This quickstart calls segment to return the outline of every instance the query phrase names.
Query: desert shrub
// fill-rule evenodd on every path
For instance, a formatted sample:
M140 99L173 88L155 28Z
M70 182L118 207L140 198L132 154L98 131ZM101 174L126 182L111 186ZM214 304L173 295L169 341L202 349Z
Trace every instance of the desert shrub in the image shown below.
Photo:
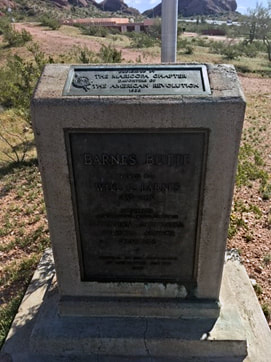
M186 46L186 47L184 51L184 53L190 55L188 54L193 54L194 50L194 48L190 45Z
M178 38L177 43L177 49L179 50L185 48L188 44L189 43L187 39L185 38Z
M77 62L86 64L101 63L120 63L122 60L122 52L117 50L116 48L110 45L106 46L107 45L102 45L98 53L95 53L86 47L87 46L82 47L78 46L73 49L73 53L72 58L71 57L72 62Z
M40 51L38 46L35 44L27 49L32 53L32 60L25 60L16 54L9 57L6 65L0 69L0 104L7 108L14 108L23 116L29 121L30 119L30 101L34 88L43 68L46 63L51 63L54 61L50 58L46 58L44 54Z
M253 58L257 56L258 52L265 52L266 50L264 45L263 42L257 41L252 42L254 43L249 43L249 42L245 40L245 41L239 43L239 46L242 53L243 54L248 57Z
M80 25L79 27L81 30L82 34L87 35L99 37L106 37L109 33L108 29L104 27L100 26L91 25L85 26Z
M210 41L210 52L215 54L219 54L223 56L227 59L235 59L242 55L248 57L252 58L256 57L259 51L264 50L260 47L263 45L259 42L254 42L251 44L245 41L240 42L238 43L234 43L231 41L224 42L220 41Z
M145 33L140 32L140 33L133 32L129 32L125 34L131 38L131 48L147 48L157 45L155 44L159 44L159 40L154 38L151 36Z
M208 47L209 45L208 39L207 41L205 38L197 37L196 38L192 38L191 41L193 44L199 46L204 47Z
M112 27L113 28L107 28L108 33L113 35L117 35L121 33L120 29Z
M257 48L254 44L254 43L251 44L245 41L241 42L239 42L239 43L235 45L235 48L239 50L240 55L243 55L247 57L252 58L256 57L258 53L258 49Z
M41 16L39 20L41 24L41 25L46 26L52 29L52 30L56 30L60 28L61 24L61 22L56 18L51 15L47 14L45 14Z
M215 41L211 40L209 43L209 49L210 53L217 54L221 54L224 48L224 43L220 41Z
M235 64L235 69L236 67L237 72L244 73L250 73L251 71L250 67L248 65L240 64Z
M231 42L212 41L210 44L210 48L209 50L211 53L218 54L222 55L224 58L231 60L235 59L242 55L242 51L240 48L239 44L234 44Z
M227 59L230 60L237 59L242 53L238 47L239 46L231 45L226 45L223 49L222 55Z
M9 160L16 163L20 163L24 161L28 155L28 152L33 148L32 135L31 129L30 129L28 124L24 118L12 110L8 110L0 113L0 122L1 126L0 131L0 165L3 160Z
M259 51L264 52L266 52L266 48L263 42L258 40L254 40L253 44L255 48Z
M155 19L153 25L150 26L147 30L147 34L151 37L158 40L159 39L161 39L161 20L157 19Z
M87 64L94 63L98 63L99 61L95 53L90 50L85 46L83 48L79 47L77 47L76 52L77 55L78 53L77 60L80 63Z
M177 47L178 51L184 54L192 54L194 50L194 49L191 42L187 41L189 40L185 38L179 38L177 42Z
M269 183L266 181L267 182L263 183L260 190L262 198L264 199L262 200L270 200L271 198L271 183Z
M10 23L7 17L3 16L4 17L0 17L0 35L2 35L7 27L11 24Z
M108 63L120 63L122 60L122 54L121 50L118 50L114 47L110 45L107 46L103 45L102 45L99 52L97 54L100 59L101 62Z
M237 172L236 179L236 183L237 187L249 185L250 181L259 180L261 185L260 190L261 194L268 192L269 186L268 187L269 176L262 166L263 161L260 156L258 150L253 149L248 143L244 143L240 148L239 152Z
M22 46L27 42L32 40L32 35L24 29L20 32L15 30L13 26L11 24L7 24L6 26L2 28L3 40L3 41L7 43L9 47L13 47Z

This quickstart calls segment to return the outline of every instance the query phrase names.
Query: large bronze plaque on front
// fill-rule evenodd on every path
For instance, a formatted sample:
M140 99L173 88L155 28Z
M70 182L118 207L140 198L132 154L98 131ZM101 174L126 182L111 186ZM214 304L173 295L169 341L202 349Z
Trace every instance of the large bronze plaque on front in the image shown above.
M195 281L197 269L197 240L199 232L199 220L201 212L201 194L203 186L208 132L204 130L193 131L183 130L171 132L157 132L151 133L137 132L93 133L72 130L66 132L67 143L77 229L78 243L80 253L82 281L172 282L188 284Z

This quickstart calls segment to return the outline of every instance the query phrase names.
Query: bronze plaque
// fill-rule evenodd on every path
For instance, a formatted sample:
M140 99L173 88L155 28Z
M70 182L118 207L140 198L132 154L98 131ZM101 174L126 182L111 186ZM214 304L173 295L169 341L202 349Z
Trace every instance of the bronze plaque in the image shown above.
M152 133L136 132L114 132L110 133L73 131L66 131L70 167L77 228L78 243L80 252L82 281L174 282L186 284L195 282L197 267L197 247L198 229L201 206L201 193L203 188L207 142L207 130L182 130L171 132L156 132Z
M211 94L210 86L207 71L206 65L176 65L134 65L130 66L116 65L107 66L101 65L91 65L71 66L63 92L64 96L112 96L121 95L125 96L148 95L156 96L173 95L190 95L194 96L207 95Z

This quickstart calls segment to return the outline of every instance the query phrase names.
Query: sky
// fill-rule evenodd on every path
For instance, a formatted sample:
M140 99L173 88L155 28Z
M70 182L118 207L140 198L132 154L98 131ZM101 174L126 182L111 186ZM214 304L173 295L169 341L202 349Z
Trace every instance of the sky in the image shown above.
M124 2L128 5L137 9L141 12L152 8L161 2L161 0L124 0ZM268 2L268 0L237 0L237 4L238 6L237 10L241 13L245 14L249 8L251 9L255 8L257 2L262 4L262 5L266 6ZM96 2L100 2L102 1L98 1Z

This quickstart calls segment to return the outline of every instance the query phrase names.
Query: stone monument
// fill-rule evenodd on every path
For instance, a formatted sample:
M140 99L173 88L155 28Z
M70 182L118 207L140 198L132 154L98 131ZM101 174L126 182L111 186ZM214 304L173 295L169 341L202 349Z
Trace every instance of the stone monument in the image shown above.
M225 248L239 146L245 108L245 102L234 67L227 65L174 64L170 65L101 65L85 66L51 65L46 66L35 92L32 103L32 116L42 178L57 280L50 282L31 332L29 348L36 361L52 360L79 361L243 361L247 353L244 329L233 297L221 304L219 299L225 252ZM222 290L228 289L225 275Z

